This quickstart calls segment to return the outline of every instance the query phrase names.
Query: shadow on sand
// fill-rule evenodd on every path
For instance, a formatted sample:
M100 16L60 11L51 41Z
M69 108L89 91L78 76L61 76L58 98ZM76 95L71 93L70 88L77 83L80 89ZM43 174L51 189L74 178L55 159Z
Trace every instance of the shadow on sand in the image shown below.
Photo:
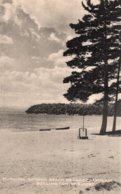
M94 135L105 136L110 136L117 137L121 137L121 130L116 130L115 132L111 131L107 132L106 133L102 135L98 133L93 133L90 135Z

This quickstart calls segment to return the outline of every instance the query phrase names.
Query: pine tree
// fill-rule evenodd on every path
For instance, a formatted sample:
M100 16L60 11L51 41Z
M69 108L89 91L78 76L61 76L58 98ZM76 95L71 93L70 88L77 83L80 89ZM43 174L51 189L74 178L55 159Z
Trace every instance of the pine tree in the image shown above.
M110 99L111 94L112 96L112 91L109 86L109 81L114 79L116 75L117 62L109 62L114 60L121 54L118 48L119 44L115 41L120 37L117 33L119 27L113 26L112 23L114 20L117 21L117 14L120 14L119 1L113 1L103 0L97 5L92 5L91 0L87 0L87 5L83 4L84 9L88 12L81 20L79 20L77 24L70 24L70 27L75 30L75 31L79 36L67 42L67 47L68 49L64 52L64 56L75 55L75 57L70 61L66 64L72 68L78 68L78 71L73 71L72 74L64 79L64 83L71 83L71 87L67 90L69 91L64 95L68 100L74 100L79 99L83 101L87 101L89 97L93 94L103 93L103 116L101 129L99 134L105 134L107 125L108 106L108 102ZM117 7L117 12L114 11ZM113 88L113 83L110 87Z
M120 84L121 84L120 78L121 64L121 0L116 0L118 1L114 1L115 6L115 10L114 8L112 13L111 11L112 16L111 14L112 24L111 22L112 29L112 33L116 34L115 35L115 47L117 48L116 53L117 53L117 57L115 61L116 63L116 72L115 76L116 82L113 83L111 87L111 91L113 87L113 92L115 96L114 113L114 118L112 130L114 133L116 129L117 111L118 105L118 94L121 93L121 88Z
M114 110L114 117L112 131L115 132L116 128L117 114L117 109L118 101L118 97L120 86L120 78L121 64L121 60L120 58L119 63L117 70L117 81L115 85L116 85L115 99Z

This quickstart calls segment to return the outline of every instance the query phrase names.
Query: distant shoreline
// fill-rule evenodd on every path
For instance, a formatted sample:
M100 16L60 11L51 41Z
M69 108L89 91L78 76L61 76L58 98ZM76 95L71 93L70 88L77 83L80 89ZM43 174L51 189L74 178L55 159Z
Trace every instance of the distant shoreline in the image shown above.
M34 105L29 108L25 111L28 114L50 114L59 115L63 114L72 115L102 115L103 107L103 105L101 104L80 104L72 103L68 104L60 103L55 103L51 104L42 104ZM114 112L114 106L113 104L109 104L109 107L108 116L113 116ZM121 103L119 103L118 107L117 116L121 116Z

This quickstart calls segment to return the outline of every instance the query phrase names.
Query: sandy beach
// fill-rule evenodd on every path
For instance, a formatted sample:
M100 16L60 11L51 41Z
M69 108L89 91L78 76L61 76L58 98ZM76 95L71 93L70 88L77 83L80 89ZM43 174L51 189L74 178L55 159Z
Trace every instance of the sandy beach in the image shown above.
M121 189L120 181L121 183L121 144L120 137L110 137L106 136L102 137L89 134L89 140L82 140L78 139L78 130L71 129L67 131L60 131L38 132L39 131L31 132L15 132L4 130L0 132L0 194L56 194L95 193L106 193L110 192L110 194L119 193L121 192L120 187ZM105 183L103 182L114 183L110 186L105 188L101 187L98 190L94 187L99 183Z

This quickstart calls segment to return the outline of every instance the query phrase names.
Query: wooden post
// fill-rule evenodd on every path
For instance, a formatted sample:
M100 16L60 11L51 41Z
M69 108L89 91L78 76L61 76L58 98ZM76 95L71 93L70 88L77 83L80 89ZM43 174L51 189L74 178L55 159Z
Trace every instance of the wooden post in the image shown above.
M84 128L84 123L85 125L84 121L85 123L85 118L83 114L83 130Z
M85 127L85 117L83 113L83 117L82 121L83 119L82 124L82 128L79 128L79 138L82 139L88 139L88 135L87 137L88 133L87 135L87 129Z

